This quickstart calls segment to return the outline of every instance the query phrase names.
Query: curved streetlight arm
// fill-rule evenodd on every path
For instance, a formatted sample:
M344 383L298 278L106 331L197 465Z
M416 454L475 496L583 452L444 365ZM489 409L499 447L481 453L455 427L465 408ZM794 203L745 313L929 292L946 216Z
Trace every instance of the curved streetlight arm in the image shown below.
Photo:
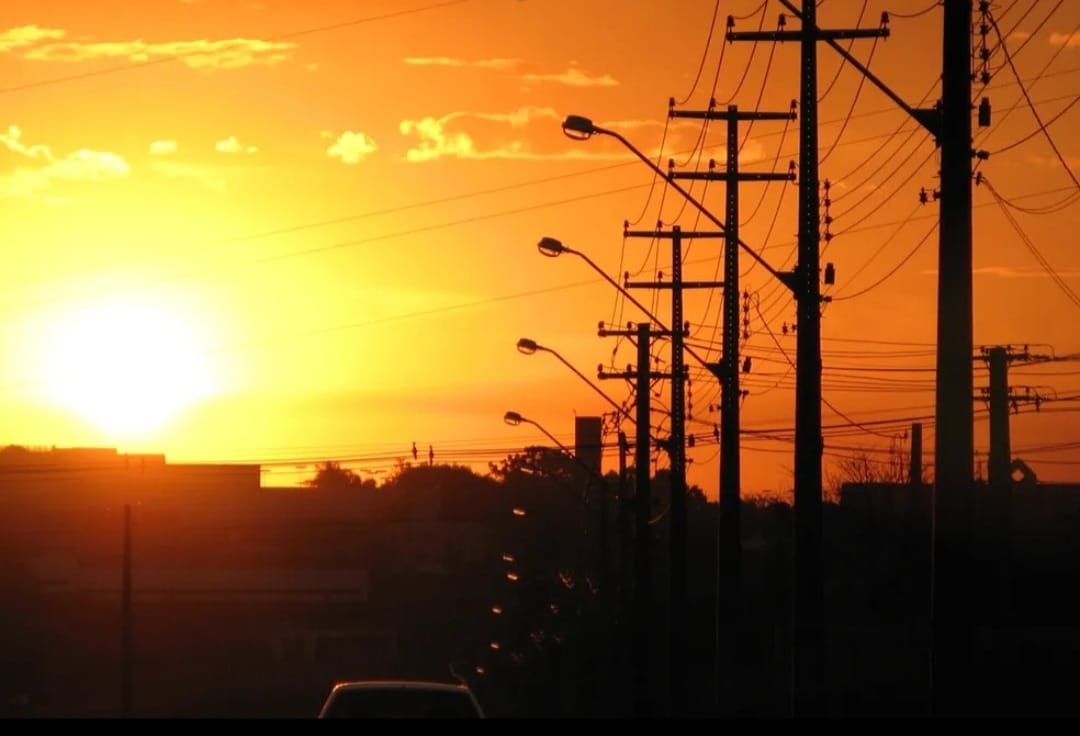
M632 423L636 425L636 419L622 406L596 385L587 377L555 350L541 346L538 348L552 354L566 366L576 375L586 383L599 395L603 398L615 409L618 414Z
M515 412L508 412L506 416L512 416L514 420L518 420L513 423L527 423L532 425L538 429L565 455L572 460L588 473L593 480L603 483L604 479L593 468L589 466L538 422Z
M563 246L562 252L573 254L581 258L595 271L599 274L643 312L663 331L671 333L671 329L667 327L664 323L605 272L585 254L577 250ZM715 375L719 369L717 365L709 362L689 346L684 344L683 349L703 367Z
M561 451L568 456L576 458L570 450L539 423L531 419L523 417L522 421L532 425L538 429Z
M613 279L584 253L580 251L564 246L563 252L573 254L581 258L595 271L599 274L648 317L652 321L658 325L662 330L669 330L658 317L657 317L646 307L621 285Z
M702 203L695 199L692 195L639 150L627 139L618 132L590 124L586 127L590 134L604 135L615 138L678 192L688 202L692 205L723 232L727 231L726 224L710 212ZM791 290L796 291L796 285L792 274L778 271L774 268L751 247L739 237L738 243L755 261ZM579 132L575 139L582 139L582 134L577 127L568 127L564 124L564 131ZM584 124L579 121L578 126Z

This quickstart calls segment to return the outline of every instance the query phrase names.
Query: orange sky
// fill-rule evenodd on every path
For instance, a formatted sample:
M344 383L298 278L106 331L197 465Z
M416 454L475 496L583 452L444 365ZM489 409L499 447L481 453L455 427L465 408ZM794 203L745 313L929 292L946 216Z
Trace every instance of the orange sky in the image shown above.
M0 298L5 325L0 363L0 441L32 445L108 445L127 451L164 452L173 461L254 461L268 463L267 484L295 483L311 474L310 462L336 456L378 473L416 445L442 462L485 463L545 437L532 426L505 426L503 412L517 410L572 445L573 416L605 412L610 407L552 355L523 356L514 349L518 337L533 337L592 378L599 363L620 371L636 359L632 344L596 335L599 320L622 324L641 315L579 258L543 259L534 244L549 234L584 252L610 275L649 281L671 273L668 244L622 238L623 221L707 229L673 191L650 190L651 172L610 140L570 141L559 130L564 115L580 113L619 130L645 152L694 167L725 156L720 124L704 132L705 154L691 157L702 128L691 121L665 122L669 97L700 110L709 101L783 112L797 95L798 46L720 42L725 15L739 16L735 30L775 30L780 2L722 1L716 33L702 64L713 1L417 0L139 0L13 0L0 6L0 227L5 253ZM915 417L932 416L937 235L905 259L935 223L936 205L919 206L918 190L935 188L938 157L931 139L888 99L824 46L820 51L821 177L832 182L832 239L823 257L838 273L823 320L824 395L838 410L881 431L853 431L826 406L826 465L862 446L882 448ZM1011 57L1072 176L1041 134L979 165L1000 196L1029 211L1010 212L1065 286L1052 280L983 185L975 190L975 343L1022 343L1059 356L1080 353L1077 316L1080 258L1076 253L1080 46L1080 3L1022 0L992 4ZM820 6L819 23L833 28L876 25L883 9L893 13L890 39L856 41L852 51L909 103L931 105L939 91L941 12L928 0L833 0ZM789 431L793 425L795 340L782 329L796 317L793 302L744 255L742 286L752 293L743 428ZM1080 422L1066 400L1012 418L1013 447L1046 480L1075 479L1080 452L1045 447L1079 442ZM792 266L797 188L744 184L741 235L779 269ZM993 127L975 129L977 147L993 153L1033 134L1038 125L991 31ZM716 381L694 370L690 480L716 496ZM791 442L747 437L744 442L743 487L748 492L791 488ZM745 170L784 170L797 156L796 126L764 121L751 128L740 157ZM1080 365L1064 362L1012 371L1011 382L1060 400L1080 393ZM719 343L719 292L687 292L685 309L700 353ZM686 279L716 280L721 240L700 240L686 252ZM668 320L671 292L639 290L634 295ZM723 184L693 190L722 216ZM630 394L620 381L601 384L620 402ZM976 424L976 447L985 452L989 430ZM149 406L160 422L139 423ZM667 406L666 382L655 400Z

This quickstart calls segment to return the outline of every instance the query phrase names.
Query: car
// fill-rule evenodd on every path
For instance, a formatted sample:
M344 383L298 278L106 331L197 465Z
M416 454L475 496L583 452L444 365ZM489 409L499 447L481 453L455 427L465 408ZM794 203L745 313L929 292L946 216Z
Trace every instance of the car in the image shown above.
M319 719L380 718L433 718L440 719L463 718L485 718L484 712L471 689L466 684L415 680L366 680L338 682L331 689L318 715Z

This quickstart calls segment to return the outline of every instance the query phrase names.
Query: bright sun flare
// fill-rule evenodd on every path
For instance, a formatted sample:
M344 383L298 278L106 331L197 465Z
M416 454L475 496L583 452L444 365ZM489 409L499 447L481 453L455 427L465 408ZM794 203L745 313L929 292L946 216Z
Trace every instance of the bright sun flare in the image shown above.
M45 376L49 398L115 436L128 438L150 432L210 393L211 381L198 341L189 326L169 312L147 303L102 304L82 311L57 322L46 337Z

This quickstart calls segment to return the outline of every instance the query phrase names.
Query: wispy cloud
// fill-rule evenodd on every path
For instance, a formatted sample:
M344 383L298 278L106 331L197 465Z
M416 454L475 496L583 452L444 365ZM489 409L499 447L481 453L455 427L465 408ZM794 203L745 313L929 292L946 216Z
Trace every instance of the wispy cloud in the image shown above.
M124 159L117 154L87 149L78 149L62 157L55 155L49 147L41 144L27 145L23 142L21 129L11 125L6 133L0 133L0 144L24 159L34 162L36 166L17 166L14 170L0 176L0 195L44 200L52 202L63 201L60 197L50 191L58 182L99 182L126 176L130 173L130 168Z
M516 58L492 58L472 60L458 57L436 56L432 57L404 57L404 64L415 66L432 66L458 68L476 68L503 71L513 71L521 65L521 60ZM521 75L520 79L526 82L551 83L574 87L611 87L618 86L619 82L609 74L597 75L589 75L574 66L566 71L559 73L546 73L532 72Z
M149 148L151 155L168 155L174 153L178 150L178 143L174 140L158 140L151 143Z
M249 146L242 145L238 140L236 136L229 136L228 138L218 141L215 145L215 150L221 153L228 154L242 154L240 153L253 154L259 151L258 147L247 145Z
M226 189L226 183L223 177L214 170L206 167L173 161L163 160L157 160L150 163L151 169L158 174L172 178L191 181L208 190L220 194L224 193Z
M507 71L516 68L520 63L520 59L510 58L492 58L476 60L469 60L452 57L405 57L403 63L416 66L438 66L462 68L469 67Z
M0 52L9 51L35 45L42 41L62 38L65 34L64 30L39 27L35 25L29 25L9 29L0 33Z
M404 120L399 124L401 134L416 136L420 141L406 152L407 160L416 162L427 161L445 157L480 159L485 158L518 158L528 156L528 147L523 140L508 141L484 150L478 147L471 136L467 132L448 130L448 126L456 121L466 119L479 120L504 124L514 128L522 128L530 121L538 119L556 120L559 116L552 108L524 107L509 113L493 113L453 112L440 118L428 117L418 120Z
M346 164L355 165L377 150L377 144L369 137L361 132L345 131L338 136L335 142L327 150L327 154L331 157L340 159ZM323 131L322 135L326 138L334 138L333 134L328 131Z
M1043 156L1035 154L1031 154L1026 157L1026 161L1032 165L1045 168L1059 169L1062 168L1062 160L1052 155ZM1076 170L1080 170L1080 156L1072 156L1064 155L1064 160L1070 169Z
M666 129L669 135L673 133L692 132L696 140L702 126L701 122L690 119L663 120L659 119L617 119L595 122L599 126L607 129L633 131L640 133L647 130L662 131Z
M604 145L567 147L559 123L564 118L550 107L524 107L505 113L492 113L456 111L440 117L427 117L417 120L403 120L398 127L403 135L415 137L418 141L406 151L406 160L414 162L423 162L446 158L470 159L626 159L630 154L623 149L617 150Z
M1018 278L1049 278L1049 274L1040 267L1033 266L1027 267L1001 266L985 266L972 269L973 275L1013 279ZM1055 272L1058 276L1068 278L1080 277L1080 268L1056 268Z
M66 63L73 63L101 59L124 59L134 62L144 62L173 57L190 68L205 70L240 68L255 65L273 66L287 59L297 44L289 42L242 38L210 40L204 39L157 42L147 42L142 40L122 41L60 41L68 36L64 29L38 27L32 25L9 29L0 33L0 52L15 52L30 60Z
M1075 32L1068 34L1066 33L1052 32L1049 37L1049 43L1053 46L1064 46L1067 48L1080 48L1080 35Z
M530 73L522 76L523 80L529 82L550 82L575 87L611 87L618 86L618 81L608 74L597 76L591 76L575 68L571 68L562 73L550 74Z

